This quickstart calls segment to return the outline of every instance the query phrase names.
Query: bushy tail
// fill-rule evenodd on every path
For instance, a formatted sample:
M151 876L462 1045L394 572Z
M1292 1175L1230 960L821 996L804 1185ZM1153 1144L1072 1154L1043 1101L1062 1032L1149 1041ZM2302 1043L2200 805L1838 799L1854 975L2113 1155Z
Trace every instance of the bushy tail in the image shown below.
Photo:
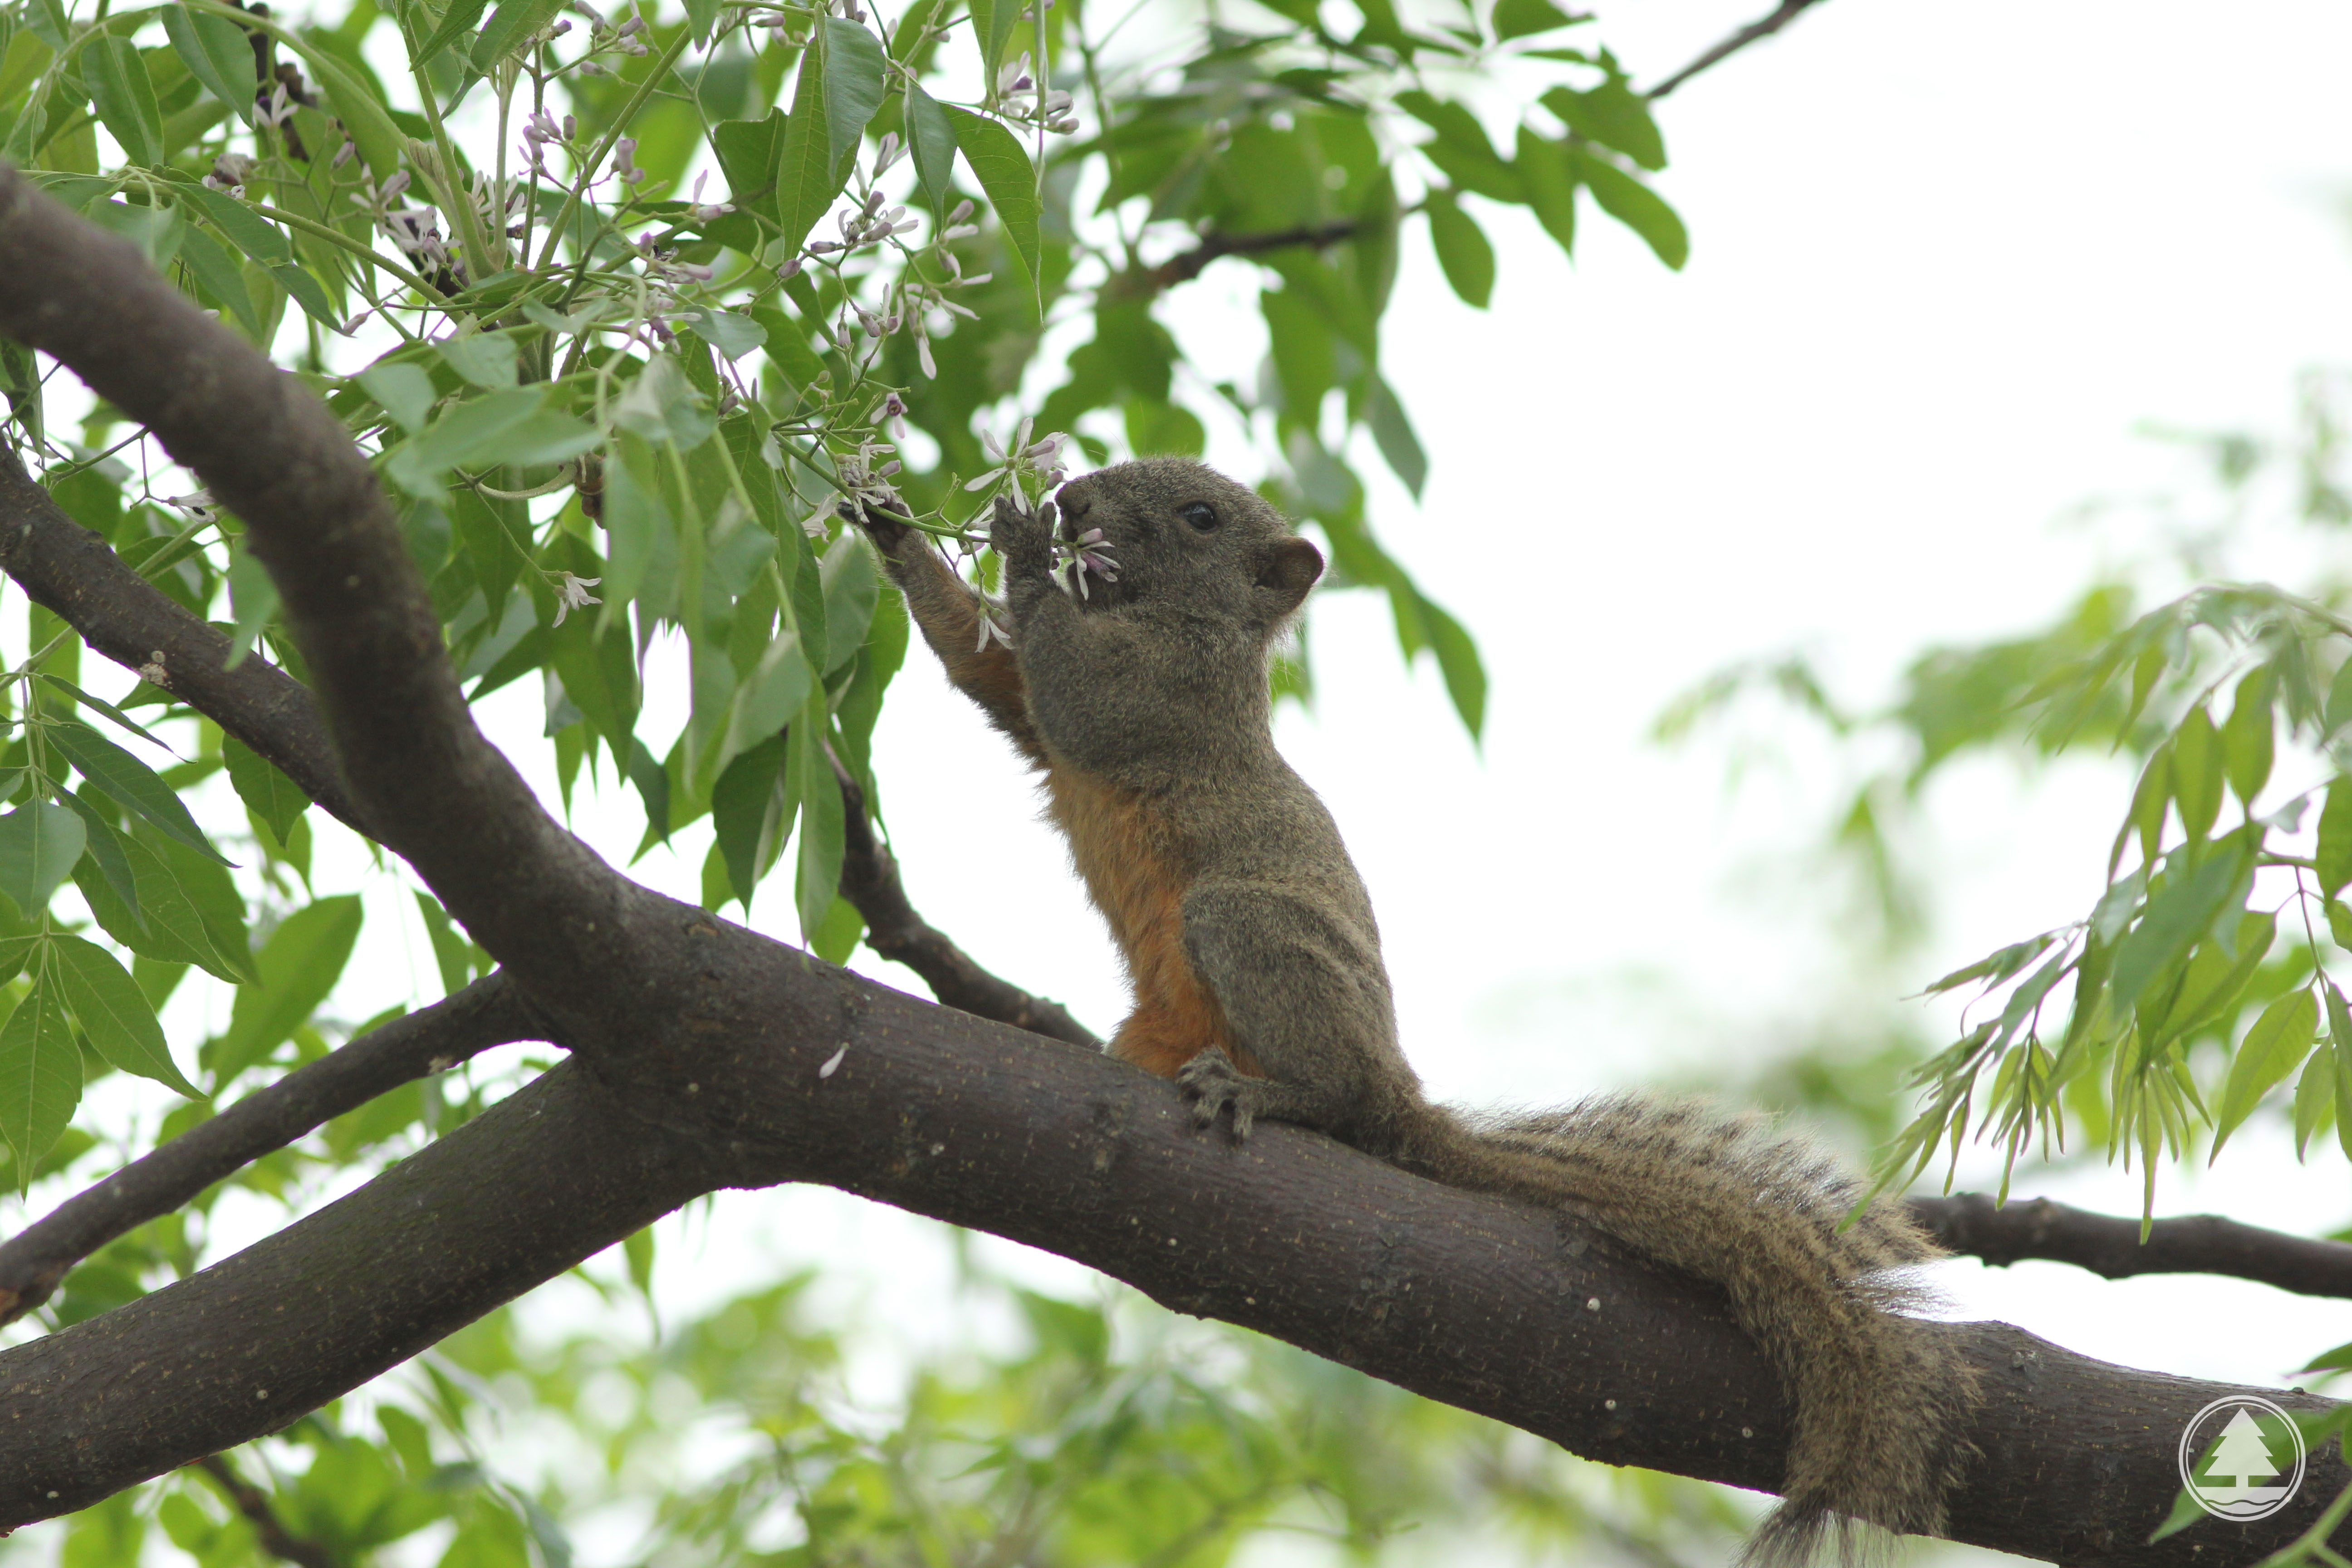
M1774 1134L1760 1116L1726 1114L1702 1104L1608 1095L1560 1110L1466 1116L1434 1107L1421 1134L1403 1137L1397 1162L1449 1184L1568 1207L1639 1254L1723 1287L1740 1322L1768 1353L1792 1398L1796 1417L1781 1503L1748 1546L1748 1562L1774 1567L1808 1562L1832 1537L1849 1562L1858 1547L1850 1519L1911 1533L1941 1533L1945 1498L1968 1456L1965 1426L1978 1397L1974 1373L1916 1321L1895 1313L1926 1304L1927 1292L1901 1271L1944 1255L1893 1201L1876 1200L1849 1227L1840 1228L1864 1189L1838 1162L1801 1141Z

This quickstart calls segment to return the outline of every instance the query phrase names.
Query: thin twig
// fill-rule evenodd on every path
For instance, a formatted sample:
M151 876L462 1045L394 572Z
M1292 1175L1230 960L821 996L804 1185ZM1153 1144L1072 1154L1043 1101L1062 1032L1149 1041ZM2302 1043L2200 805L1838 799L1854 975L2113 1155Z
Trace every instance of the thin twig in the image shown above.
M1735 53L1784 28L1819 0L1785 0L1771 15L1738 29L1658 84L1642 94L1652 102L1667 95L1684 82Z
M839 890L867 921L866 945L880 956L910 968L929 984L939 1002L962 1011L1078 1045L1099 1048L1103 1042L1056 1003L1033 995L984 970L913 909L903 889L894 855L874 835L860 787L837 760L834 763L843 799L845 851Z
M178 1208L260 1156L284 1147L331 1120L410 1081L446 1069L496 1045L544 1037L544 1026L501 971L480 980L431 1006L392 1021L236 1102L71 1198L0 1245L0 1325L14 1321L43 1304L70 1268L138 1226Z
M202 1469L218 1483L238 1511L254 1525L258 1545L272 1555L303 1568L343 1568L343 1560L321 1543L292 1535L278 1518L266 1493L241 1477L222 1455L215 1454L194 1461L194 1468Z
M1202 236L1199 245L1158 266L1129 276L1127 286L1140 293L1157 292L1193 279L1213 261L1230 256L1258 255L1292 247L1323 248L1352 239L1367 228L1367 219L1348 219L1317 226L1262 233L1234 235L1213 233Z
M1910 1213L1948 1249L2000 1268L2026 1258L2073 1263L2109 1279L2159 1273L2205 1273L2245 1279L2305 1295L2352 1299L2352 1245L2291 1235L2209 1215L2156 1219L2142 1242L2140 1220L2095 1214L2045 1198L1999 1205L1983 1194L1909 1199Z

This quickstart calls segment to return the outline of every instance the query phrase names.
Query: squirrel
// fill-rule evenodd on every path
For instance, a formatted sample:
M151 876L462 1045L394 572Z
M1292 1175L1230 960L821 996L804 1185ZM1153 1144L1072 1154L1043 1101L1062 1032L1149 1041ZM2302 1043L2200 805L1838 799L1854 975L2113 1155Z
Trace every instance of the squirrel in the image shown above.
M1748 1545L1752 1563L1801 1563L1832 1532L1851 1556L1850 1519L1910 1533L1941 1533L1945 1496L1969 1454L1962 1428L1977 1396L1973 1372L1895 1309L1923 1305L1926 1295L1894 1271L1944 1256L1895 1203L1878 1199L1847 1223L1863 1190L1836 1163L1745 1116L1621 1094L1558 1110L1477 1116L1429 1102L1400 1047L1376 923L1366 890L1322 802L1277 753L1271 736L1270 656L1324 567L1320 552L1255 492L1189 458L1126 461L1071 480L1033 510L999 499L990 528L1006 596L1001 608L980 596L919 531L868 509L862 520L918 626L956 684L1043 776L1049 811L1124 958L1135 1003L1108 1053L1180 1084L1203 1130L1226 1114L1236 1140L1260 1117L1302 1124L1439 1183L1566 1209L1639 1255L1719 1287L1773 1365L1795 1410L1782 1500ZM1056 525L1086 557L1057 563Z

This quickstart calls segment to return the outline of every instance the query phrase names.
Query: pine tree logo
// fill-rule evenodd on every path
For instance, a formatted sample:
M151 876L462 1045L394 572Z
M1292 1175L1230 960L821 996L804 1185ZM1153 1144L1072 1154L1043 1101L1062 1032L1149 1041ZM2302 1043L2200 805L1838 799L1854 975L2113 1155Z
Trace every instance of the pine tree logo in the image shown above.
M2263 1519L2283 1508L2295 1494L2305 1475L2305 1455L2301 1430L2282 1408L2258 1397L2241 1395L2218 1399L2200 1411L2185 1426L2179 1449L2179 1469L2186 1490L2210 1515L2242 1523Z

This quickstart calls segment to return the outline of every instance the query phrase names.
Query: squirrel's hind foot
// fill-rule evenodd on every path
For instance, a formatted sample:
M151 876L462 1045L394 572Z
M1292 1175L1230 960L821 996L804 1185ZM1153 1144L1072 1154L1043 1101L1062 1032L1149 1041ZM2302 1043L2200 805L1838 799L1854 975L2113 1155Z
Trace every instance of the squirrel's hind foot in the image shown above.
M1179 1088L1192 1103L1192 1118L1196 1127L1205 1131L1214 1125L1224 1108L1232 1107L1233 1135L1236 1142L1247 1140L1259 1110L1263 1082L1244 1077L1223 1047L1212 1045L1192 1057L1176 1073Z

